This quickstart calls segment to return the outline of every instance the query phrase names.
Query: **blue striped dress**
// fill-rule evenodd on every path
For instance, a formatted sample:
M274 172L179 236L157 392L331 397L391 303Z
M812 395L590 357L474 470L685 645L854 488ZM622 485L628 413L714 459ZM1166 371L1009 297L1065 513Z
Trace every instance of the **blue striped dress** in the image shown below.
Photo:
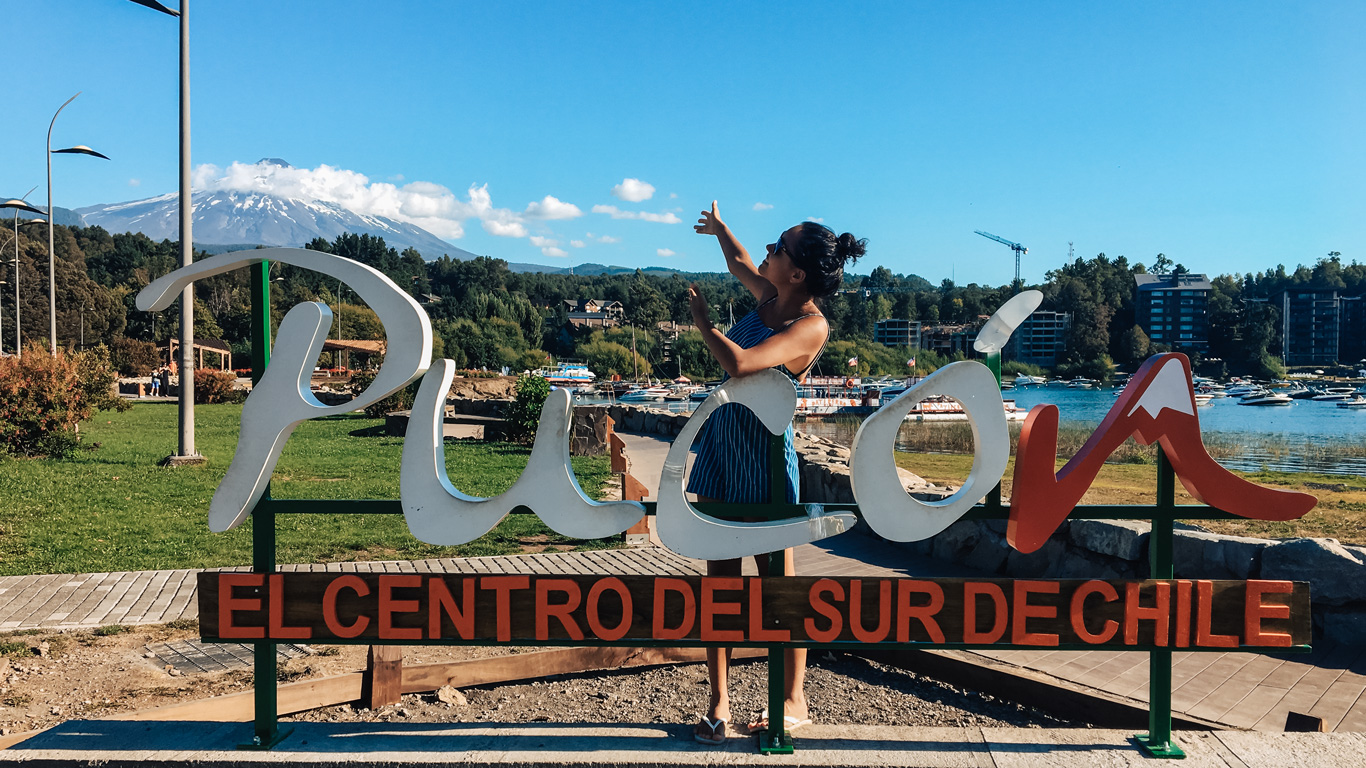
M771 496L769 432L750 409L740 404L728 403L717 408L704 424L697 442L697 454L687 485L688 492L729 503L769 503ZM760 318L759 309L774 301L775 297L746 315L729 329L725 336L743 349L752 348L775 334ZM796 504L799 497L798 463L793 442L793 427L790 422L783 434L787 481L785 497L787 503ZM819 352L805 370L795 376L783 364L775 368L797 381L808 372L819 356ZM809 316L805 315L790 321L786 325Z

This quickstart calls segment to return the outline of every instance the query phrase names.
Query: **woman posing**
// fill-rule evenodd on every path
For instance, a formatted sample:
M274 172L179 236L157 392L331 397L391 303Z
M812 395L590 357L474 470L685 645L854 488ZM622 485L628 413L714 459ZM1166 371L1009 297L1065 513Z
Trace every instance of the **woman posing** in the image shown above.
M800 383L818 360L828 339L829 325L814 300L833 294L841 284L845 265L864 254L866 242L848 233L839 236L821 224L805 222L786 230L766 250L765 260L757 266L721 219L715 201L710 211L703 211L695 229L698 233L716 236L730 271L756 298L760 304L723 334L712 325L708 305L695 285L688 292L692 316L708 347L729 379L774 367ZM765 503L770 501L769 433L752 411L739 404L725 404L712 413L698 439L698 452L686 490L697 495L698 502ZM707 649L710 696L708 711L695 728L694 736L699 742L717 744L725 740L731 716L727 688L729 649ZM803 691L806 649L786 650L784 724L788 731L810 722ZM798 500L798 471L791 424L784 432L786 467L785 502L795 504ZM740 560L708 562L709 576L740 576ZM795 575L791 550L784 551L784 574ZM767 573L767 554L756 557L759 573ZM763 718L748 725L748 732L768 728Z

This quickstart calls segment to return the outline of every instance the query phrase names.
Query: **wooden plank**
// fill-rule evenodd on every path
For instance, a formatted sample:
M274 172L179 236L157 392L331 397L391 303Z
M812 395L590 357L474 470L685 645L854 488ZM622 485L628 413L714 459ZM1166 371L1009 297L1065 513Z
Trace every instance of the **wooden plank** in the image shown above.
M1120 652L1112 659L1084 674L1078 676L1073 682L1102 690L1112 690L1111 683L1124 674L1141 666L1146 675L1148 660L1146 654L1135 652Z
M1338 725L1366 688L1366 681L1359 676L1347 673L1334 682L1307 713L1323 719L1329 732L1336 731Z
M1338 724L1336 730L1340 732L1359 732L1366 731L1366 691L1362 692Z
M373 645L368 648L365 686L362 697L372 711L387 705L399 703L401 699L403 647L388 645Z
M1236 707L1272 672L1283 663L1279 660L1264 656L1258 656L1228 678L1196 704L1183 710L1189 714L1222 722L1225 715Z
M1180 685L1173 683L1172 700L1172 708L1184 712L1197 705L1206 697L1230 678L1259 657L1253 654L1241 653L1222 653L1216 662Z
M106 716L109 720L249 722L254 716L254 689L241 692L200 700L174 704L156 708ZM349 702L359 701L361 697L364 673L357 672L296 682L277 686L277 706L279 714L284 715Z
M456 662L413 665L404 669L402 689L404 693L431 691L447 684L457 688L542 678L555 675L576 673L600 669L611 669L677 663L699 663L705 661L705 650L694 648L647 648L599 647L595 648L571 648ZM764 649L732 649L732 659L759 658L767 656Z
M1221 720L1231 728L1250 729L1276 707L1288 693L1288 689L1262 684L1254 688L1235 708L1224 714Z
M1304 713L1311 709L1343 673L1343 669L1326 666L1332 657L1332 653L1323 665L1314 667L1297 682L1275 706L1252 727L1256 730L1283 731L1287 714L1292 711Z

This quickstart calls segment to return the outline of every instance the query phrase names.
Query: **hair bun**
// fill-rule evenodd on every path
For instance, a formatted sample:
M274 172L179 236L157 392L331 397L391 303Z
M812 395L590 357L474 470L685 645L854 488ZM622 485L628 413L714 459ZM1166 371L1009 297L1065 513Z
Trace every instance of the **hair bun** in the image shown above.
M867 239L858 239L851 233L846 232L838 237L836 245L836 255L842 263L847 264L855 261L866 253Z

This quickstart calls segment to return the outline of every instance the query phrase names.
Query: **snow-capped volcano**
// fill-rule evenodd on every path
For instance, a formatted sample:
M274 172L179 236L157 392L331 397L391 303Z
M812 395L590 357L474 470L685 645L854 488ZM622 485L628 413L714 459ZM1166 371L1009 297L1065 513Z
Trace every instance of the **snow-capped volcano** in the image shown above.
M412 246L428 260L447 254L460 259L473 258L473 254L451 245L420 227L381 216L358 214L332 202L281 197L258 192L221 190L193 193L193 235L197 244L257 244L271 246L300 247L319 236L331 242L341 233L367 234L382 237L388 246L401 250ZM91 206L77 210L89 225L98 225L111 232L140 232L155 240L179 238L178 194L172 193L142 200Z

